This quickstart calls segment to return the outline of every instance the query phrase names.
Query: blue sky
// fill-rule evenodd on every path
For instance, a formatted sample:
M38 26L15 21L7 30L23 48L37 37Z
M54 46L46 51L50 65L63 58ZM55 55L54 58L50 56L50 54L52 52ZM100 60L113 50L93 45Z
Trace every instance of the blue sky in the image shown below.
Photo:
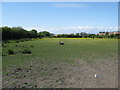
M116 2L75 2L55 2L57 3L53 2L3 2L2 5L2 26L7 26L11 27L16 26L20 26L24 28L29 30L32 29L37 29L39 33L39 31L44 31L44 30L48 31L52 33L58 34L63 33L76 33L78 32L97 33L100 31L113 31L117 30L118 22L118 3Z

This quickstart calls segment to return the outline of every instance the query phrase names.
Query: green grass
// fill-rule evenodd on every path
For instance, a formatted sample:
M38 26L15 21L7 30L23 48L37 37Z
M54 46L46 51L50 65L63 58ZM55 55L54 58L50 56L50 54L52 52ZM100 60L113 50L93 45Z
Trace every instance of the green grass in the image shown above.
M5 47L3 47L3 54L7 55L5 57L4 55L2 59L3 71L4 71L11 68L18 67L26 67L27 64L30 64L31 61L35 62L35 64L41 64L47 66L51 65L49 64L60 63L67 63L72 64L76 62L74 61L80 59L85 61L89 63L92 61L102 59L109 59L113 60L117 59L118 49L118 40L116 39L82 39L58 38L54 38L50 39L48 38L46 39L38 39L36 40L23 42L17 43L14 42L12 43L5 44ZM27 48L33 52L30 54L22 54L21 51L22 51L26 48ZM15 54L13 55L8 55L7 52L9 49L14 51ZM63 46L59 45L58 42L59 40L63 41L66 44Z

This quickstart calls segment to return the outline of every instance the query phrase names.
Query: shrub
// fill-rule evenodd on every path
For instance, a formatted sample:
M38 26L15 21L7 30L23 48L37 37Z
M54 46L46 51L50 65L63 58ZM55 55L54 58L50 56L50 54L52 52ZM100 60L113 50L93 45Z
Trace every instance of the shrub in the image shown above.
M31 54L32 53L31 50L27 49L25 49L21 52L24 54Z
M19 41L17 40L14 42L19 43Z
M8 53L9 55L14 54L14 51L10 49L9 48Z
M18 47L18 45L15 45L15 47Z
M35 46L30 46L33 47Z
M2 42L3 44L10 43L12 43L8 40L6 40Z
M2 56L6 56L6 54L2 54Z
M3 47L6 45L2 44L2 48Z
M20 42L24 42L26 40L22 39L21 38Z

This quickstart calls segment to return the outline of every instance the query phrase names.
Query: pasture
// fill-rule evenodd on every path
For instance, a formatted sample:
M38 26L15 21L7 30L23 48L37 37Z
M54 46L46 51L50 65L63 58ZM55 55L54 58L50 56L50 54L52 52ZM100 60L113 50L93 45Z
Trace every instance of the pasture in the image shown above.
M38 39L30 41L21 42L17 42L11 41L11 43L4 44L2 51L3 54L2 59L3 81L3 88L26 88L72 88L117 88L118 84L118 40L116 39L100 39L82 38L44 38L42 39ZM65 45L59 45L58 41L63 41ZM8 54L8 50L12 50L15 54ZM27 50L31 52L32 53L24 53L22 52L26 50Z

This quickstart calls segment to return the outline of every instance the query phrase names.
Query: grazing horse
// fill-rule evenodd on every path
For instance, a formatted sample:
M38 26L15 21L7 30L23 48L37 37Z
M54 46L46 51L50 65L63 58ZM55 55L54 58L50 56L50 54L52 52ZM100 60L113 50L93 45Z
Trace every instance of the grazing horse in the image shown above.
M64 45L64 42L60 41L59 42L60 45Z

